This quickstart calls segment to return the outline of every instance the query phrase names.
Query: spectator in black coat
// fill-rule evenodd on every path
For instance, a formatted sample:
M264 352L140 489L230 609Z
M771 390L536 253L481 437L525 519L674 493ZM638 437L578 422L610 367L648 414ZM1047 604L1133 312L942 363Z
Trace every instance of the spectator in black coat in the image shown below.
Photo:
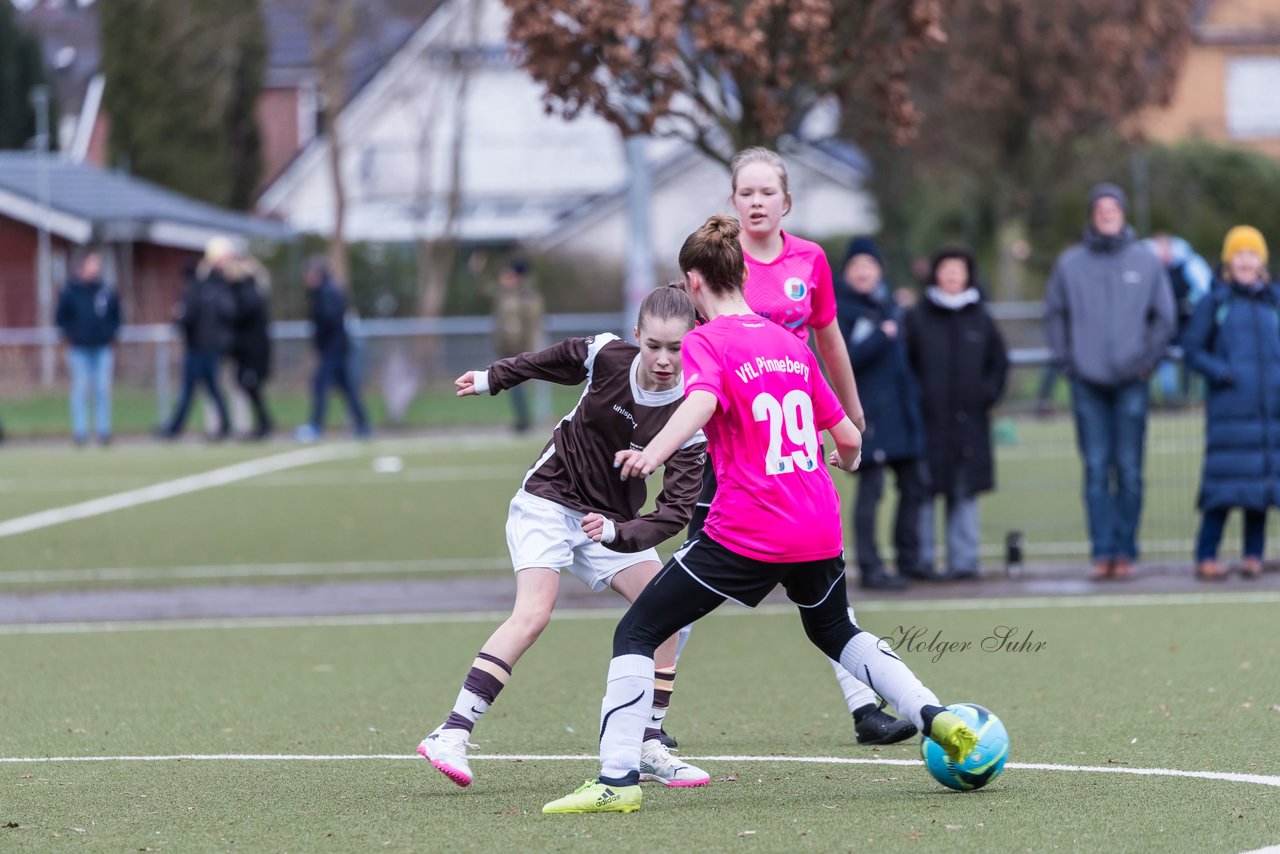
M232 345L236 308L235 301L222 270L235 250L228 238L218 237L209 241L205 255L196 268L175 311L175 321L182 331L186 345L182 387L177 405L163 433L165 438L176 438L183 431L197 383L204 386L218 413L219 427L213 438L224 439L230 435L230 420L219 380L220 361Z
M313 331L313 341L318 354L318 362L313 381L313 404L310 422L298 429L297 438L304 442L314 441L323 432L329 387L335 384L346 400L355 435L362 438L369 436L371 431L350 367L351 341L345 325L348 305L346 296L333 280L326 261L314 257L308 263L304 280L307 287Z
M947 578L962 579L978 577L980 537L978 495L995 487L990 411L1003 394L1008 368L1008 351L997 327L983 305L973 256L964 249L944 249L935 255L923 300L904 320L907 357L920 386L925 429L927 484L920 520L922 562L931 567L936 555L935 503L940 495L946 502Z
M56 311L55 322L68 346L67 359L71 381L70 408L74 441L81 446L87 442L89 429L88 399L92 387L95 431L102 445L111 442L111 391L114 363L114 345L121 323L120 303L116 291L103 281L101 254L95 250L88 250L81 259L76 276L70 279L60 295Z
M923 430L917 387L909 369L900 330L901 312L883 278L883 268L878 248L870 238L855 238L849 245L843 267L843 285L837 285L837 318L857 380L866 420L853 519L856 558L862 587L888 589L905 587L907 577L925 577L920 567L919 540L919 513L923 492L922 472ZM893 537L898 575L888 574L876 544L876 518L884 487L886 468L894 472L898 493Z
M231 353L235 363L235 373L237 384L249 399L254 411L255 422L254 437L258 439L266 438L272 430L273 422L265 402L264 387L271 371L271 350L269 305L267 297L269 278L264 268L248 253L239 253L226 267L225 272L236 306Z

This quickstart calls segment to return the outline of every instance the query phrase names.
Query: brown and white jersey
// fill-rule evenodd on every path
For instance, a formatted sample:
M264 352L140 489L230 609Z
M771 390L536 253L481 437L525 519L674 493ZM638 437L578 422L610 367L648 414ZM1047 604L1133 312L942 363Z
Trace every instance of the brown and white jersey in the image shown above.
M639 387L640 348L606 332L592 337L568 339L539 352L526 353L492 363L487 372L487 385L491 395L530 379L542 379L565 385L587 384L576 406L557 425L550 440L521 483L524 491L581 513L596 512L613 521L617 536L606 546L620 552L635 552L657 545L680 532L688 522L700 492L707 440L700 431L665 463L663 487L652 512L636 518L648 495L643 479L622 480L614 467L614 456L620 449L643 449L660 431L684 399L683 378L669 391L651 392Z

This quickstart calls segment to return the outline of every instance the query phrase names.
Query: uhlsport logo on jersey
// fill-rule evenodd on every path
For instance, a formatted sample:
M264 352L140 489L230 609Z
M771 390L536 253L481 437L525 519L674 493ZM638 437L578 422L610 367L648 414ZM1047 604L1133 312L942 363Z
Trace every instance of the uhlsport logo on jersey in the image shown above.
M794 301L799 301L803 299L807 293L808 287L807 283L802 279L795 277L790 277L784 283L784 291L787 297Z

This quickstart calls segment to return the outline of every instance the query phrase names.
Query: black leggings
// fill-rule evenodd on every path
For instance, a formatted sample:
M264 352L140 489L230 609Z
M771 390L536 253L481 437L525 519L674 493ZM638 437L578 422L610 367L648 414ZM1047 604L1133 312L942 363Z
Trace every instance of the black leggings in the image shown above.
M672 558L645 588L633 603L616 627L612 656L637 654L652 658L657 646L681 629L715 610L727 599L696 580ZM826 599L811 607L799 607L802 622L808 639L831 659L837 661L850 639L861 630L849 620L847 590L843 581L835 584Z

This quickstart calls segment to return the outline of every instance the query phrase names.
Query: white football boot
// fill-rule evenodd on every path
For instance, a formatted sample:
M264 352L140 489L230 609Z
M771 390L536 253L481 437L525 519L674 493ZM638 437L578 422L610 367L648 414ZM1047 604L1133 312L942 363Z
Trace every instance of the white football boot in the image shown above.
M710 780L709 774L701 769L673 757L666 746L658 738L643 742L639 769L641 781L660 782L669 787L699 787L708 784Z

